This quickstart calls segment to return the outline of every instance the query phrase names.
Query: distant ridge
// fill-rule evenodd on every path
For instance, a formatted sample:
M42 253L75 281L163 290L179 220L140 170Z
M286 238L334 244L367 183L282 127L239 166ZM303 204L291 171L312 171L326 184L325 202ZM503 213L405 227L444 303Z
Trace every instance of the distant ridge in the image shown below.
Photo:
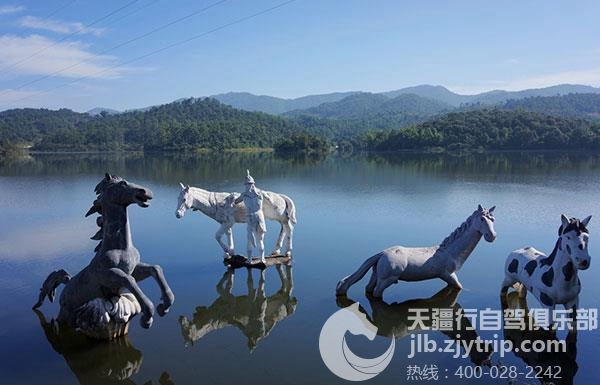
M532 97L544 97L574 94L600 94L600 88L585 85L571 84L562 84L543 88L515 91L495 90L473 95L466 95L455 93L440 85L420 85L378 93L373 93L358 91L339 92L311 95L289 99L265 95L257 95L247 92L231 92L209 96L229 106L250 112L263 112L275 115L282 115L293 111L293 116L300 110L304 110L319 106L325 103L335 103L352 95L361 94L378 95L393 99L401 95L411 94L446 104L453 107L459 107L466 104L476 104L491 105L500 104L510 100L517 100ZM147 107L123 111L100 107L89 110L87 113L93 116L106 111L109 115L132 111L146 111L156 106Z
M359 92L339 92L317 95L310 95L292 99L287 99L264 95L256 95L246 92L231 92L227 93L209 96L233 107L249 111L258 111L278 115L289 111L314 107L324 103L333 102L338 101L348 96Z
M495 90L473 95L464 95L453 92L441 85L419 85L385 92L377 93L392 99L405 94L412 94L444 103L456 107L469 103L494 104L499 104L511 99L519 99L538 96L549 96L564 95L572 93L600 93L600 88L590 86L573 84L563 84L543 88L514 91ZM223 103L241 109L251 111L259 111L278 115L297 110L308 109L326 103L338 102L348 96L365 92L357 91L340 92L317 95L311 95L293 99L287 99L264 95L256 95L246 92L233 92L210 96Z
M369 119L371 120L377 116L395 117L396 124L401 124L412 123L423 120L442 112L454 109L451 105L440 101L412 94L401 94L393 98L388 97L382 94L364 93L356 93L336 102L324 103L318 106L302 110L298 110L290 111L284 115L291 116L308 115L322 118L333 119Z
M116 110L108 108L100 107L96 107L98 108L94 108L86 112L88 114L94 116L102 114L104 112L109 115L112 115L121 113L121 111Z

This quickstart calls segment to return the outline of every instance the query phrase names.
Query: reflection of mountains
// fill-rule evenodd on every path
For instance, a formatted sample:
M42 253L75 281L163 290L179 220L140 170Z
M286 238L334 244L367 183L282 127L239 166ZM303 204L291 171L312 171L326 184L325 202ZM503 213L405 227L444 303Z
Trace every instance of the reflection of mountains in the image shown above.
M443 178L463 177L468 180L485 180L494 181L501 177L503 181L512 176L549 175L568 170L592 170L600 165L600 154L586 153L559 153L555 152L533 153L474 153L458 155L444 154L403 153L375 153L365 156L351 156L342 160L330 159L315 163L315 159L295 156L290 160L276 156L271 153L248 153L186 154L176 153L154 154L131 153L117 154L35 154L29 160L0 160L0 175L12 176L59 175L64 178L95 174L108 169L128 175L132 178L142 178L173 185L181 181L209 186L226 181L239 182L240 171L250 168L261 181L283 178L292 174L304 178L315 178L314 169L318 169L324 183L329 179L336 183L344 180L356 182L356 169L365 170L363 184L378 183L391 172L407 176L420 175ZM147 170L153 170L150 176Z
M524 330L504 328L504 338L511 341L515 347L521 346L524 341L528 341L529 349L531 348L534 341L542 341L546 349L541 352L524 352L522 349L515 353L525 364L536 369L533 374L538 373L544 374L539 380L541 384L568 385L572 385L575 376L578 370L578 365L576 361L577 351L577 335L576 331L569 332L565 340L566 347L566 351L553 352L547 351L550 341L559 341L555 332L551 332L543 329L534 330L531 326L536 325L535 320L530 319L529 311L526 298L519 298L518 293L515 291L508 294L506 300L502 303L503 311L507 309L525 309L525 315L523 319L526 326ZM549 373L557 374L557 368L560 368L560 372L556 378Z
M91 339L69 327L54 320L48 322L40 311L34 310L39 318L46 337L52 347L58 354L62 355L73 373L81 384L117 385L136 384L129 378L138 373L141 367L143 360L142 352L133 347L127 336L109 341L103 341ZM158 381L159 385L174 385L168 373L163 372ZM150 384L153 382L146 382L143 384Z
M576 152L553 152L515 152L442 154L438 153L428 154L392 153L373 153L368 156L368 161L378 165L390 165L402 167L403 169L434 176L454 178L461 177L477 181L482 180L497 181L499 176L506 178L510 176L545 175L556 174L565 170L592 170L600 166L600 154L596 153Z
M401 303L395 303L389 304L380 299L369 297L369 302L372 309L372 317L364 308L360 307L361 312L365 313L370 322L378 328L377 334L384 337L400 339L415 333L432 329L433 323L433 309L452 309L452 326L439 331L454 340L461 344L469 344L478 338L477 333L468 318L463 316L457 317L457 313L462 309L456 301L461 291L447 286L429 298L408 300ZM477 344L472 344L470 359L475 365L489 365L492 353L491 346L487 345L480 351L476 348ZM414 318L417 314L413 309L424 309L423 316L423 324L427 329L411 328L415 323ZM344 296L339 296L337 302L339 307L347 307L356 302Z
M254 287L252 274L249 270L247 279L248 295L233 296L232 291L234 274L232 270L228 270L217 284L216 289L219 296L210 306L197 306L191 320L184 316L179 319L183 336L186 342L192 344L211 332L232 326L237 328L247 337L249 350L254 350L263 338L264 339L279 322L292 315L296 311L297 299L292 296L293 282L292 270L291 266L276 265L281 284L280 288L274 295L266 296L265 289L264 269L260 275L258 286Z

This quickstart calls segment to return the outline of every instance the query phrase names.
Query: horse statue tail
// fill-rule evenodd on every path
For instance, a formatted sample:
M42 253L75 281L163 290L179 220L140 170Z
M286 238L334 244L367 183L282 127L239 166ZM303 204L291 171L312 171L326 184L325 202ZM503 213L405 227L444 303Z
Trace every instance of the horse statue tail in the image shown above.
M339 281L336 287L336 295L340 296L345 295L349 287L364 277L368 270L374 266L378 261L382 254L379 253L369 258L361 265L357 271Z
M55 297L56 289L60 284L66 284L72 277L63 269L52 272L48 275L43 284L40 290L38 301L33 307L33 309L37 309L42 305L45 298L47 296L50 302L53 302Z
M296 224L297 223L295 206L292 200L287 196L282 194L283 199L284 198L286 205L286 214L288 218L292 224Z

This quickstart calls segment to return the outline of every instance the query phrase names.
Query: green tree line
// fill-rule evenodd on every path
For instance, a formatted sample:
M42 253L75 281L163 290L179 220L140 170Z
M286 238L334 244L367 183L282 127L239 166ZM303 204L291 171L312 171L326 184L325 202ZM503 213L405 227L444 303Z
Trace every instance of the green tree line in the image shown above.
M498 109L484 109L473 111L450 113L441 117L421 124L388 131L371 131L357 138L358 145L369 150L389 151L430 148L461 149L513 150L536 149L600 149L600 124L580 119L565 118L523 111L524 110L509 111Z

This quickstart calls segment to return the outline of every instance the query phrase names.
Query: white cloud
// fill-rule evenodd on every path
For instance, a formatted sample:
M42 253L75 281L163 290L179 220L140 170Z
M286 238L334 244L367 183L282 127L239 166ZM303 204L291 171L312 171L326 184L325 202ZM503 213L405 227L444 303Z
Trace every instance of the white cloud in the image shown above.
M8 14L17 13L22 11L25 10L25 7L23 6L9 5L3 5L5 6L0 6L0 15L4 15Z
M91 34L97 36L99 36L103 34L105 30L101 28L93 28L84 26L82 23L76 22L65 22L53 20L42 19L31 16L26 16L20 19L19 24L24 27L49 31L62 34L71 34L75 33L82 34Z
M494 90L499 90L516 91L535 88L542 88L562 84L579 84L595 86L600 86L600 68L593 68L591 69L567 71L527 77L523 76L518 78L501 80L497 79L485 81L479 84L469 85L458 85L450 86L449 88L461 94L474 94Z
M87 50L88 46L80 42L57 42L49 38L38 35L23 37L5 35L0 37L0 47L2 47L2 55L0 55L0 68L11 67L7 74L30 75L51 75L58 71L57 76L73 78L84 77L108 79L119 77L124 69L113 68L117 62L115 57L104 55L97 55ZM16 67L13 63L19 63Z

